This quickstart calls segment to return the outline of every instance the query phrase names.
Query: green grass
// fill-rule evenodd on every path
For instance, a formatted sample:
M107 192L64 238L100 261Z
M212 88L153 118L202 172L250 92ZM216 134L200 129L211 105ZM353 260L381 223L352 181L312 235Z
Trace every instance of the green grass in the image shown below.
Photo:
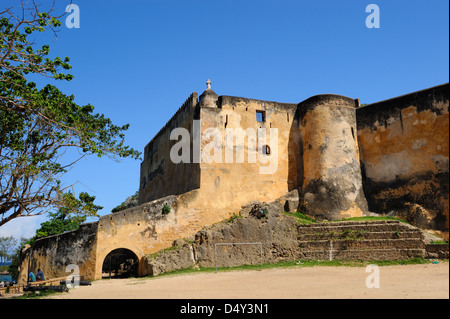
M180 248L180 246L171 246L167 248L166 248L152 254L149 254L145 256L148 260L152 260L162 254L166 252L174 251Z
M402 219L392 216L363 216L361 217L355 217L338 220L332 221L328 221L331 222L352 221L370 221L389 220L396 220L404 223L408 223L408 222Z
M446 245L444 244L449 244L449 242L448 241L444 241L436 240L437 241L432 241L431 244L441 244Z
M363 221L371 221L392 220L396 220L404 223L408 223L408 222L402 219L396 217L390 216L365 216L361 217L355 217L337 220L329 221L325 221L331 223L335 222L350 221L358 222ZM317 221L312 217L308 216L303 213L299 211L298 211L294 213L286 212L282 212L284 215L292 217L296 220L297 223L302 224L310 224L317 223Z
M49 296L56 294L62 294L59 292L57 292L53 290L44 290L40 291L26 292L21 296L14 297L11 299L37 299Z
M421 264L429 264L433 262L423 258L413 258L413 259L393 261L353 261L349 260L315 261L305 260L287 261L283 261L275 263L263 263L262 268L264 270L268 269L283 268L318 267L342 266L349 267L365 267L368 265L374 264L380 266L404 265ZM151 276L136 278L138 280L142 280L155 279L163 277L200 273L211 273L215 272L215 268L196 266L190 268L164 273L155 277ZM249 270L261 270L261 264L256 264L254 265L245 265L233 267L218 267L216 272L242 271Z
M296 220L297 223L302 224L309 224L316 223L316 221L315 219L304 214L298 211L294 213L286 212L282 212L284 215L292 217Z
M233 214L230 218L226 219L223 221L222 222L226 223L230 223L237 219L243 218L243 217L235 213L233 213Z

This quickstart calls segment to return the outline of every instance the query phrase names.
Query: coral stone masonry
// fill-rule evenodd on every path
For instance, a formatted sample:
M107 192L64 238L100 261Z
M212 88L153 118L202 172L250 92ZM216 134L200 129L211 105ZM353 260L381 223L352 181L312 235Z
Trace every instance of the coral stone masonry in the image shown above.
M98 279L106 275L124 276L129 268L138 276L160 273L177 266L169 266L174 257L166 252L157 259L155 254L172 247L177 240L191 238L191 243L181 248L183 263L188 265L198 263L211 266L211 246L227 238L236 242L247 241L245 229L223 228L223 232L207 232L204 228L238 215L246 205L255 201L277 204L269 209L276 216L284 210L294 212L298 210L319 222L324 222L354 217L387 215L398 216L417 227L438 233L448 240L449 216L449 83L360 107L359 99L331 94L316 95L299 103L284 103L216 94L209 79L206 90L200 95L193 91L171 118L145 147L139 180L139 206L101 217L100 221L82 226L79 230L37 240L34 246L24 251L19 281L25 281L29 265L34 269L40 268L49 276L66 276L67 266L73 265L85 279ZM399 259L425 256L425 245L420 231L394 222L361 224L355 225L320 223L314 226L297 227L285 216L275 219L262 210L257 221L251 216L245 221L236 222L237 227L255 227L256 237L262 244L263 254L268 260L330 258L351 259ZM341 228L346 235L364 234L351 241L333 235ZM235 250L237 265L246 254ZM260 256L256 246L255 257Z

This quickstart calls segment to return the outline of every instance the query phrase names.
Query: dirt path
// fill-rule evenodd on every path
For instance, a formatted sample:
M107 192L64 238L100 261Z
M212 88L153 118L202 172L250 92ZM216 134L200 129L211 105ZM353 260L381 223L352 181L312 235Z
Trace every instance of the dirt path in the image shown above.
M55 295L51 298L71 299L119 298L123 299L136 298L177 299L247 299L256 298L280 299L312 298L316 299L333 298L449 298L449 262L441 262L437 264L384 266L379 268L380 287L370 289L366 287L366 278L375 273L366 273L366 267L313 267L274 269L259 271L237 271L167 276L156 278L123 279L94 281L91 286L85 286L73 289L68 293Z

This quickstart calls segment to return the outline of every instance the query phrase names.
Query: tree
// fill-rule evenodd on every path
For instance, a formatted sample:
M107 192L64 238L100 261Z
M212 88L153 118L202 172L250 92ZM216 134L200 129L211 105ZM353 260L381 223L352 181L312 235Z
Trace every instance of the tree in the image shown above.
M22 237L18 246L15 250L13 254L11 256L11 263L8 268L8 272L12 275L10 276L16 280L17 280L19 272L19 267L21 266L22 260L22 250L25 246L27 241L29 241L27 239Z
M60 234L69 231L78 229L83 222L85 222L88 216L98 216L96 213L104 207L94 204L95 197L84 192L80 194L78 199L70 192L64 195L66 198L66 205L60 208L55 212L49 213L50 219L42 223L40 228L36 230L36 235L27 242L28 244L32 245L36 239L43 237Z
M38 215L47 212L53 208L67 206L69 197L64 195L71 186L62 186L60 179L80 158L91 155L139 159L140 153L124 144L124 132L129 128L128 124L120 126L114 124L102 114L94 114L94 107L89 104L80 107L74 101L74 96L65 95L53 85L48 84L41 88L27 78L32 76L47 79L70 81L74 76L63 72L71 69L69 57L49 59L50 49L48 45L39 46L27 39L35 32L56 31L62 24L53 13L53 7L46 11L40 11L33 1L30 5L22 1L18 9L11 7L0 11L0 226L17 217ZM75 159L64 156L71 149L79 150Z
M7 237L0 237L0 265L4 265L5 261L10 259L12 256L12 252L17 243L17 241L11 236Z
M135 191L137 192L133 195L126 198L126 200L119 205L115 207L110 211L113 212L113 213L121 211L129 208L134 207L138 205L139 191Z

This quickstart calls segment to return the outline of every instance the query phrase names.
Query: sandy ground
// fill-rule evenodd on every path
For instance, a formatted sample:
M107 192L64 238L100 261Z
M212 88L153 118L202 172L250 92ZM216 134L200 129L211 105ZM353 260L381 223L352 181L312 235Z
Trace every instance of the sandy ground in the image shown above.
M312 267L282 268L265 270L237 271L166 276L158 278L139 278L104 280L94 281L91 286L84 286L77 288L73 288L67 293L54 295L50 298L71 299L116 299L144 299L148 298L161 299L285 299L309 298L320 299L353 298L389 298L402 299L449 298L449 262L441 262L436 264L383 266L379 268L379 288L368 288L365 282L374 283L368 276L373 276L375 272L366 272L366 267Z

